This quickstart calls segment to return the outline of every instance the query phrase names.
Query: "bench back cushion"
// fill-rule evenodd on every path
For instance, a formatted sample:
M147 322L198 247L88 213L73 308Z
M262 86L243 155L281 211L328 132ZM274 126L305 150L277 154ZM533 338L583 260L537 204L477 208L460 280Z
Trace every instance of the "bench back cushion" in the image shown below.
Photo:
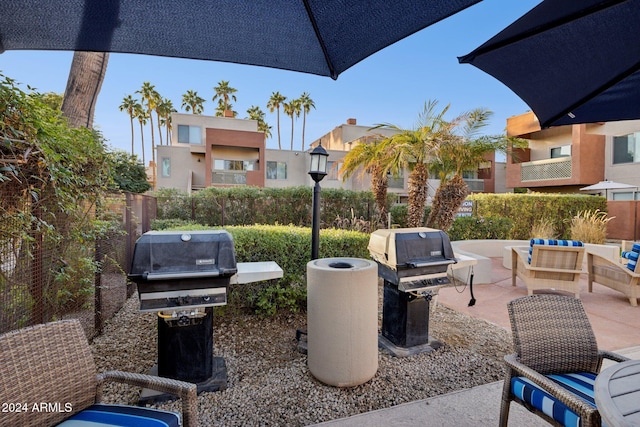
M0 364L0 402L27 404L26 411L6 413L2 414L2 424L9 426L48 426L55 425L71 415L84 409L94 403L96 394L96 369L89 345L79 321L74 319L60 321L28 327L0 335L0 353L2 357Z
M583 247L584 243L581 241L568 240L556 239L548 239L532 238L530 241L530 245L528 258L528 262L530 265L534 245L562 246L569 247Z

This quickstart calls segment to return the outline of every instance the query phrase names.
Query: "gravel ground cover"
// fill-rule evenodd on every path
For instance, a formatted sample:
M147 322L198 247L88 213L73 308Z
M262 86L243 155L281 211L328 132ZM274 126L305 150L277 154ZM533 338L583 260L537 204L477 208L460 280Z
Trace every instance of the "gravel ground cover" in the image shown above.
M379 368L374 378L365 384L351 388L337 388L325 385L315 379L308 371L306 355L297 350L296 330L306 328L306 314L300 313L264 319L254 315L216 309L214 317L214 355L224 357L227 367L228 387L225 391L202 393L198 397L200 426L304 426L430 397L503 379L503 356L512 351L510 332L489 323L469 317L432 302L429 333L444 344L436 351L403 358L394 357L379 349ZM99 372L114 369L145 373L155 364L157 353L156 314L138 312L138 299L135 293L105 328L104 333L92 341L92 348ZM110 384L105 391L105 401L136 404L140 390ZM180 405L176 401L157 404L161 408L179 411Z

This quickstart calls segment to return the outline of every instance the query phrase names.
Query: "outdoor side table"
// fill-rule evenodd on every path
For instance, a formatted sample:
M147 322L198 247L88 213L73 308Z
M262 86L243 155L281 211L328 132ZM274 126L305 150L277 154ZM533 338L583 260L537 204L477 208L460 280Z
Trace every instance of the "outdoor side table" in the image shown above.
M594 395L597 407L604 423L611 427L628 427L640 425L640 360L629 360L612 366L602 371L596 378L594 389Z

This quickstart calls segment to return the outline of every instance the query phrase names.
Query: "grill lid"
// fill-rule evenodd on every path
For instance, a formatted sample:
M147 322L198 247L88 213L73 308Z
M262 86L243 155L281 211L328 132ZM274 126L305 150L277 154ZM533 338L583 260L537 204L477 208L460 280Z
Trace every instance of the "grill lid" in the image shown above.
M161 280L212 277L229 277L237 272L237 267L232 236L224 230L208 230L206 231L151 231L142 235L136 243L129 278L135 282Z
M368 248L373 259L393 270L418 269L444 266L445 272L447 265L456 262L448 235L440 230L423 227L417 228L382 229L373 232L370 237Z

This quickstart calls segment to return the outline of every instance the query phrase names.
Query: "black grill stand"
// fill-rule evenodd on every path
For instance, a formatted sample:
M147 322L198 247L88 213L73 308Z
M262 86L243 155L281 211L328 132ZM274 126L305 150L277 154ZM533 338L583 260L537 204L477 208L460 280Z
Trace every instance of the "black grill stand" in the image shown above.
M205 310L206 315L201 318L185 318L168 321L158 315L158 364L151 369L150 374L189 382L197 384L197 394L206 391L219 391L227 389L227 374L225 360L221 357L213 357L213 308L208 306ZM159 393L145 388L140 396L139 405L175 399L173 395Z
M426 352L430 352L443 345L429 336L429 308L431 295L421 296L399 290L398 286L384 279L383 298L383 310L382 333L379 337L379 346L385 349L395 356L403 357Z

